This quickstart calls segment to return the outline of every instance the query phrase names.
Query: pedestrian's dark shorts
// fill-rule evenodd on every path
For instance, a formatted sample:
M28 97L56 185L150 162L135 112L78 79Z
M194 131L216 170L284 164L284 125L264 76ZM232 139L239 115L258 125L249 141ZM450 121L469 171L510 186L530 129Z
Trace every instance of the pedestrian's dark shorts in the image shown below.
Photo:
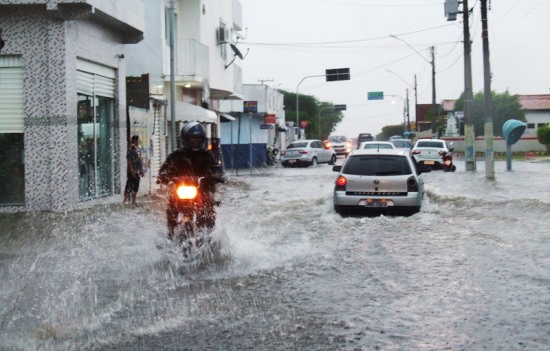
M133 178L131 174L128 174L128 176L125 191L128 192L133 192L137 193L139 189L140 180L140 176L134 177Z

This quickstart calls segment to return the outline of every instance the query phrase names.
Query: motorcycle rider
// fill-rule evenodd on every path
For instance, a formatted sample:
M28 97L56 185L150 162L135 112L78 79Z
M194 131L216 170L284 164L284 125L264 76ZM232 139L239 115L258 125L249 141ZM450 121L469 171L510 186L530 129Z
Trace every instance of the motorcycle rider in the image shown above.
M185 176L205 177L201 182L200 190L202 195L204 205L197 217L197 226L201 227L205 227L210 230L214 227L215 223L214 196L216 189L216 184L224 181L223 177L218 170L217 164L211 154L207 149L207 142L206 133L203 125L197 122L189 122L181 129L181 143L182 147L169 154L164 162L161 166L157 179L157 184L167 184L176 177ZM174 201L171 197L166 211L167 215L168 236L172 238L177 221L178 212L175 205Z

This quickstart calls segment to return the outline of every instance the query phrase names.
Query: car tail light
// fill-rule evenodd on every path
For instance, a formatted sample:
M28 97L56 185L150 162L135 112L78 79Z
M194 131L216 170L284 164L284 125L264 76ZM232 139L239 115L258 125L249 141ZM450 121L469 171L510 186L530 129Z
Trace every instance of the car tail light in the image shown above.
M308 154L308 150L300 150L299 153L302 154Z
M339 176L337 180L336 181L335 190L346 190L347 179L343 176Z
M422 152L419 150L413 150L412 153L414 155L420 154Z
M414 176L412 176L407 179L407 191L410 192L417 192L419 191L418 184Z

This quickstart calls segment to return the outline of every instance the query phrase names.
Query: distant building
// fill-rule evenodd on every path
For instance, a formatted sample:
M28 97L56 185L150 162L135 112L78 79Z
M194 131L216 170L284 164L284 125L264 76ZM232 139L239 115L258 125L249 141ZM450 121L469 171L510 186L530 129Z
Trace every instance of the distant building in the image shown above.
M64 211L105 202L122 201L123 180L121 174L126 172L126 136L125 45L142 41L145 15L142 0L65 0L61 1L39 0L14 1L0 0L0 26L5 44L0 57L0 211L7 212L31 210Z
M538 95L518 95L519 101L525 112L527 127L525 134L536 134L536 130L540 127L550 122L550 94L540 94Z
M286 125L284 107L284 95L275 89L263 84L243 84L243 90L245 101L223 101L219 109L235 118L234 122L222 124L221 141L225 167L230 169L255 167L265 165L266 161L266 147L275 147L281 150L285 149L294 136ZM251 109L245 104L254 105Z
M542 152L546 150L545 146L539 143L536 134L537 129L550 122L550 94L538 94L534 95L518 95L518 99L523 109L527 127L520 140L511 148L515 152ZM455 111L454 107L456 100L443 100L442 105L442 112L447 127L442 137L449 141L453 141L455 150L460 152L464 150L464 141L459 131L462 124L464 116L462 111ZM494 151L498 153L504 153L506 149L505 141L498 131L494 130ZM477 136L474 147L477 153L483 155L486 146L485 141L483 136Z

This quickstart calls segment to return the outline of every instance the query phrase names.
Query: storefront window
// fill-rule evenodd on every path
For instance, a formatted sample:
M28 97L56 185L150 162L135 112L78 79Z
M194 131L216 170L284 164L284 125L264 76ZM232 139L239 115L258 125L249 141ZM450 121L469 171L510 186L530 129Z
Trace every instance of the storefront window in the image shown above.
M78 94L78 140L79 172L79 193L81 199L88 199L112 195L114 187L113 172L113 128L114 100L111 98Z

